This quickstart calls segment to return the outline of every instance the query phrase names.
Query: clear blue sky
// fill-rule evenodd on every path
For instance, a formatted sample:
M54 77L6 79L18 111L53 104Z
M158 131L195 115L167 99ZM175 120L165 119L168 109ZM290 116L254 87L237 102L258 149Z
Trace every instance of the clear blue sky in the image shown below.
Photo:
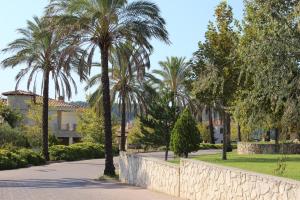
M154 51L153 55L151 57L151 68L158 68L158 61L164 60L168 56L182 56L187 58L191 58L193 52L197 50L197 45L199 41L203 41L208 22L209 20L213 20L214 9L221 0L188 0L184 1L180 0L151 0L156 3L157 3L161 10L163 16L167 22L167 28L169 32L172 45L168 46L158 41L153 41ZM17 38L16 29L25 27L26 21L36 15L40 17L43 13L43 8L47 5L48 0L7 0L1 1L0 12L0 22L1 26L0 37L0 49L5 48L7 44ZM15 89L15 76L22 66L20 66L13 69L0 69L0 93ZM228 0L228 2L233 8L235 18L242 19L243 11L243 0ZM86 93L83 89L85 85L84 83L80 84L78 80L78 94L73 96L72 101L85 100ZM26 90L26 78L18 88ZM50 89L50 97L54 97L53 85ZM0 55L0 60L1 60L9 55Z

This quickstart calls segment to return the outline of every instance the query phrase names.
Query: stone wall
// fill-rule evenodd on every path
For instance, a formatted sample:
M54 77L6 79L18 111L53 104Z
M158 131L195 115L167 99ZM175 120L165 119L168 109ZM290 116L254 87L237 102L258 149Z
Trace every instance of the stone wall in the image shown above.
M121 152L120 157L120 178L122 182L150 189L186 199L193 200L236 200L240 199L267 200L298 200L300 196L300 182L282 178L255 173L233 168L221 166L199 161L187 159L182 159L179 166L174 165L152 158L140 157L136 155L127 155Z
M131 155L127 155L121 151L119 160L120 170L120 180L124 183L126 183L138 186L165 193L175 196L179 197L179 166L174 164L151 158L141 157L133 154Z
M205 162L183 159L185 160L181 160L180 169L180 197L191 200L199 200L203 199L208 200L230 200L235 199L272 200L295 200L300 198L300 183L296 181L245 171L238 169L211 164Z
M237 146L237 150L238 154L272 154L276 153L276 145L274 144L263 144L247 142L239 142ZM294 144L290 143L292 144L280 144L279 147L279 152L282 152L288 154L300 154L300 144Z

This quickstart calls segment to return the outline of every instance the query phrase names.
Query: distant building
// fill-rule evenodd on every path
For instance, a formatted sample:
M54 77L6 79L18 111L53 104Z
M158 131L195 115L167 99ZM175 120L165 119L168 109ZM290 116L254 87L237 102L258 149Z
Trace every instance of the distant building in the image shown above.
M51 120L49 122L49 126L52 132L63 144L67 145L72 143L77 142L81 139L81 135L77 132L76 133L76 129L78 118L78 112L84 108L83 106L77 105L70 103L65 102L63 97L59 97L58 100L52 99L49 98L49 116L51 116ZM20 90L12 91L2 93L2 95L7 97L7 100L1 100L7 103L8 106L18 109L25 117L25 123L29 124L31 123L29 119L26 119L26 115L29 110L30 102L37 104L42 104L43 101L41 96L34 93Z
M211 109L212 114L212 118L214 130L214 133L215 143L223 143L223 137L224 129L223 125L219 112L213 109ZM202 122L207 125L207 129L208 128L209 122L209 110L206 108L205 107L202 111L202 114L201 119L202 117Z

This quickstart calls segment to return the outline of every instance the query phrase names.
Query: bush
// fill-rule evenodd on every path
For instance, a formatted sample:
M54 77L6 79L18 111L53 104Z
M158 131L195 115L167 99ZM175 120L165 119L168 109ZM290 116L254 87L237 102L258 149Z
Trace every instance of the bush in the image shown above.
M69 146L60 145L56 145L52 146L49 148L50 158L52 160L62 160L71 161L87 159L102 158L104 158L104 149L103 145L92 143L77 143Z
M183 156L187 157L189 152L196 151L199 149L199 144L201 141L201 137L196 125L196 123L189 110L185 109L176 122L174 127L172 131L171 140L171 148L175 154L180 156L185 155Z
M202 143L199 145L199 149L203 150L210 149L222 149L223 147L223 145L221 144L212 144L206 143ZM235 144L231 144L232 148L235 149L237 148L237 145Z
M17 151L16 153L21 156L21 158L25 159L26 160L28 164L37 166L40 165L45 164L46 162L45 160L40 153L35 152L32 150L23 148L18 150Z
M29 147L29 144L27 138L23 135L22 131L18 128L12 128L7 124L1 124L0 127L0 147L5 148L6 146L25 147Z
M40 165L45 163L45 161L43 157L40 154L33 151L29 149L27 149L23 148L25 149L13 150L13 151L5 149L0 149L0 170L14 169L19 168L25 167L29 165Z
M24 167L28 164L26 160L19 155L15 153L8 150L2 149L0 151L0 170L13 169Z

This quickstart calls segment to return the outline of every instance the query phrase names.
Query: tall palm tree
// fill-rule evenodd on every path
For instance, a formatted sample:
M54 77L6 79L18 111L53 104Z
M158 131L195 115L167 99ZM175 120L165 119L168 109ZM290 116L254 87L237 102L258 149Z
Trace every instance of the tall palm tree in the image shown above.
M126 111L140 111L144 110L143 107L145 105L143 95L143 78L145 74L145 68L150 68L149 58L149 54L141 49L138 49L131 53L122 51L122 49L116 51L111 58L112 67L110 70L110 86L111 104L113 104L116 100L119 106L119 110L121 111L121 151L125 151L126 138L125 134L126 124ZM88 82L86 89L93 88L96 84L98 87L94 93L90 96L89 100L90 104L98 106L102 99L102 93L101 74L97 74L91 78Z
M117 48L121 45L129 41L151 51L152 47L149 41L152 37L163 41L168 42L168 34L165 27L165 21L160 15L160 9L153 3L145 1L136 1L128 4L126 0L52 0L48 8L49 14L60 18L63 25L70 24L78 28L78 36L76 39L80 38L82 46L87 46L87 51L89 55L88 63L91 64L96 47L100 48L101 60L101 69L102 67L101 77L103 101L105 140L105 151L106 157L104 175L115 175L115 168L113 163L112 146L111 111L109 77L109 55L113 48Z
M185 58L179 57L167 57L167 59L168 60L159 62L159 66L160 65L162 69L157 70L153 70L153 74L157 75L160 77L159 78L155 80L158 82L163 89L166 89L172 93L173 95L172 103L180 107L184 107L191 102L189 96L187 89L185 87L185 81L187 81L187 73L189 73L190 67L186 61L185 62Z
M17 89L21 80L28 76L27 83L27 89L28 91L33 84L33 91L36 91L37 80L41 78L38 74L42 74L42 79L41 90L43 97L42 127L43 141L43 154L46 160L49 160L48 143L48 108L49 86L50 77L52 78L55 86L55 94L58 95L66 96L70 98L72 94L72 85L77 93L76 83L71 76L70 72L73 67L73 63L77 65L75 58L79 58L79 50L77 46L74 46L68 43L63 34L55 31L51 28L51 23L50 19L34 17L33 21L27 21L27 28L23 29L18 29L18 31L22 36L9 44L7 48L2 50L4 52L13 52L12 56L5 59L1 62L4 68L11 67L13 68L18 65L23 64L27 67L20 70L16 77L16 89Z

